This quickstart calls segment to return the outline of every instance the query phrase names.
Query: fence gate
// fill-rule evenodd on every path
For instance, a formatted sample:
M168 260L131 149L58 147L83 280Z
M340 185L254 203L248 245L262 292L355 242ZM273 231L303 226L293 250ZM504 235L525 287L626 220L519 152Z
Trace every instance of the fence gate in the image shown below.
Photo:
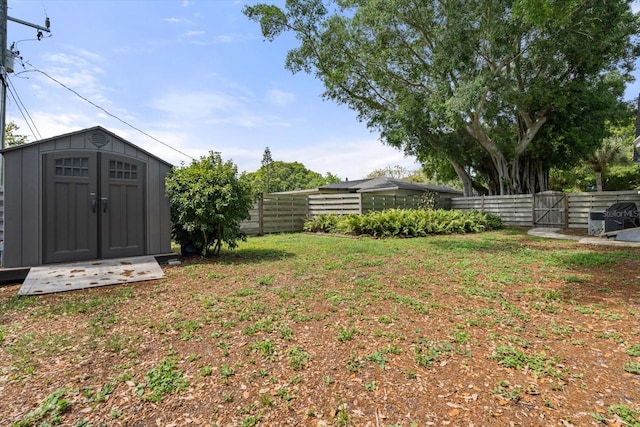
M534 226L553 227L559 227L564 228L568 227L567 200L566 194L561 192L547 192L543 193L534 194L533 212Z

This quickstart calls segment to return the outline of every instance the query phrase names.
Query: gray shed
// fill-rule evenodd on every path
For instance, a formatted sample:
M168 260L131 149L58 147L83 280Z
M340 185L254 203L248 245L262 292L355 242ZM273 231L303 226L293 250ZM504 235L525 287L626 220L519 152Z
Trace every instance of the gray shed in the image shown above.
M165 177L173 166L101 127L87 129L3 150L5 162L4 229L4 247L2 267L28 267L52 263L135 256L165 254L170 252L170 207L165 192Z

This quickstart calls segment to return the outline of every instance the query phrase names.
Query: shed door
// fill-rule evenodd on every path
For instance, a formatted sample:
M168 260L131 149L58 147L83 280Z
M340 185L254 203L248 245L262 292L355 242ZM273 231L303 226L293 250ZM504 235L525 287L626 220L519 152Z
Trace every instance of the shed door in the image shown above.
M85 152L45 154L44 232L44 263L49 263L143 255L145 251L144 241L145 219L144 197L145 179L145 163L136 160L108 153Z

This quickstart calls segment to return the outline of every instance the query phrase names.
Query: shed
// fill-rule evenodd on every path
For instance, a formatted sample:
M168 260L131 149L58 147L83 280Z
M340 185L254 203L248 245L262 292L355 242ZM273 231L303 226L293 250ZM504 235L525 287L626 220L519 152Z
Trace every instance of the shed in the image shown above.
M165 193L165 178L172 165L97 125L91 128L1 150L5 160L4 215L4 246L2 267L28 267L52 263L170 253L170 205Z

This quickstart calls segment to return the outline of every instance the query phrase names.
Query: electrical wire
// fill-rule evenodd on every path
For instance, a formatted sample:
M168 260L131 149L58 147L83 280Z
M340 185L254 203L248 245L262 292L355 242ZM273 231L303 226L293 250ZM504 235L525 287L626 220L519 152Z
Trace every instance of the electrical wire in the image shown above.
M7 80L8 84L7 88L27 125L31 131L32 135L39 140L43 139L41 134L38 129L35 122L31 116L28 110L22 101L11 80L7 76Z
M109 116L119 121L134 130L140 133L174 151L192 160L196 160L195 158L184 152L166 143L144 131L105 109L105 108L97 104L80 94L76 91L53 77L47 73L34 67L32 64L27 62L32 68L31 69L27 69L21 73L30 71L37 72L43 75L64 88L91 105L102 111Z

